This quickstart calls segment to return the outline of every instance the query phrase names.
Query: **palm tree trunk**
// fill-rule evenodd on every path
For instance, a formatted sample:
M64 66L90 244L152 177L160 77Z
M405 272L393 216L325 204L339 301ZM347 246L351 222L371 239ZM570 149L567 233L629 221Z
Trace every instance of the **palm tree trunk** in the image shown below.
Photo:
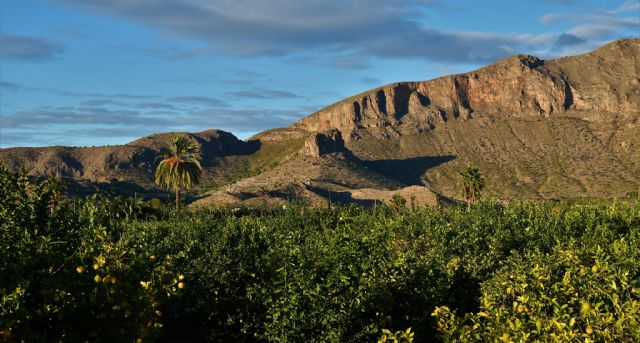
M180 208L180 191L181 191L179 186L177 186L176 189L176 209L179 210Z

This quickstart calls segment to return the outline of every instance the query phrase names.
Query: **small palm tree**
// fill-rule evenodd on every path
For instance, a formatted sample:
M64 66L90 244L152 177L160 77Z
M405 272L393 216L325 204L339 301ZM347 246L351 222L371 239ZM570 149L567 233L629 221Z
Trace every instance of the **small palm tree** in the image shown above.
M462 177L461 194L467 203L467 210L469 211L472 204L479 199L481 195L481 191L484 187L484 180L480 174L478 168L468 167L460 173L461 177Z
M162 155L162 158L156 169L155 178L156 184L169 190L174 189L176 196L176 208L180 209L180 199L182 190L188 190L199 184L200 179L202 172L202 168L199 162L200 154L198 145L192 140L183 135L173 137L167 147L169 152Z
M63 181L59 173L57 173L45 182L45 189L49 192L50 196L49 206L51 213L55 210L65 198L67 187Z

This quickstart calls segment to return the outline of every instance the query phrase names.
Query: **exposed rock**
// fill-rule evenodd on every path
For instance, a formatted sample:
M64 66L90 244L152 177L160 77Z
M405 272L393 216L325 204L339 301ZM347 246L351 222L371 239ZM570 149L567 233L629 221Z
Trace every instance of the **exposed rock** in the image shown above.
M525 117L530 116L546 117L572 109L581 110L595 110L619 113L637 113L640 109L640 57L640 39L617 41L588 54L551 61L544 61L530 55L515 55L497 63L472 72L444 77L429 81L395 83L366 92L327 107L297 122L293 127L313 131L320 131L336 128L350 141L354 130L365 128L384 128L370 131L381 137L393 137L398 133L413 133L428 130L450 119L469 119L474 112L495 113L505 116Z
M348 200L380 199L409 185L420 184L444 196L457 197L457 172L466 165L478 166L486 178L488 194L510 198L536 197L553 198L584 196L618 197L638 188L640 178L640 39L627 39L614 42L590 53L547 61L526 55L516 55L478 70L422 82L401 82L370 90L327 107L286 128L267 130L243 142L227 132L212 130L188 135L201 146L204 172L201 186L219 190L220 199L242 201L245 194L261 195L251 198L262 201L263 195L283 199L298 198L298 193L323 198L327 191L333 200L340 192ZM174 133L163 133L142 138L125 145L87 148L58 147L0 149L0 163L12 170L26 169L33 176L49 176L58 173L70 180L88 183L117 185L133 193L135 184L157 193L152 180L156 156ZM361 189L385 190L375 196L359 196ZM422 190L409 188L406 198Z
M319 132L314 134L306 140L302 151L304 155L312 157L319 157L326 154L333 153L338 153L347 151L344 145L344 141L339 130L330 130L325 132Z
M295 140L304 137L308 135L308 131L292 128L275 128L277 129L272 129L261 132L249 138L248 141L270 142L277 141Z
M43 177L59 174L64 177L103 182L119 175L123 177L127 173L132 172L145 175L145 179L149 179L155 168L156 158L175 133L164 133L152 135L138 139L125 145L94 147L59 147L37 148L15 148L3 149L0 157L0 161L8 167L15 170L24 167L32 176ZM210 165L214 156L225 156L249 153L257 149L250 143L239 140L230 133L219 130L209 130L193 134L185 133L199 144L201 151L203 165Z

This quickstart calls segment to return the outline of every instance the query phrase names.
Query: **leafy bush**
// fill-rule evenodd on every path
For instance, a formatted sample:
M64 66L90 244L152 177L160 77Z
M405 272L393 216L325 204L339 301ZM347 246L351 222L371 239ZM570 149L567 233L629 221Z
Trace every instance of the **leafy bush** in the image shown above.
M66 201L51 209L52 190L47 188L48 183L30 182L25 174L11 174L2 168L0 176L0 231L2 238L0 245L0 329L4 338L14 337L22 341L68 341L101 340L105 341L152 337L160 326L160 304L173 290L173 279L168 264L153 263L134 253L129 245L119 237L124 230L123 222L111 220L110 206L114 203L98 197L92 197L82 201ZM140 282L148 282L144 288Z
M638 266L640 259L640 241L619 239L605 249L598 247L593 251L586 249L557 248L550 254L534 253L526 258L515 257L493 278L484 284L479 312L465 314L462 318L453 313L448 307L437 307L433 314L438 320L437 326L447 341L476 341L480 340L503 341L519 341L546 340L558 342L579 341L623 341L632 342L640 340L640 282Z
M162 219L112 210L128 202L94 197L83 200L67 199L51 208L50 191L43 184L0 170L0 297L0 338L10 335L18 341L150 340L171 341L297 342L426 341L529 340L638 341L639 306L640 203L584 204L519 203L505 206L489 201L477 203L468 213L464 208L406 208L400 211L385 207L369 209L352 206L316 210L296 203L281 209L257 209L240 214L220 210L162 214Z

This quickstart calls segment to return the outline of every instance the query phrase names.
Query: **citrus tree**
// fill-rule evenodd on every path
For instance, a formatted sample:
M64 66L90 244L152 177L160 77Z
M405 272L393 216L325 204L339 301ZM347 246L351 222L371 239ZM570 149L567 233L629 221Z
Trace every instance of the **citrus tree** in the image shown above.
M460 173L461 177L462 177L461 194L467 203L468 209L474 202L480 198L481 191L484 187L484 180L481 175L478 168L468 167Z
M155 174L155 180L156 184L169 190L173 189L176 195L176 208L179 209L180 205L181 190L188 190L198 185L202 174L202 168L198 160L200 157L199 147L194 141L183 135L173 137L167 147L168 153L163 154L162 158L157 167Z

